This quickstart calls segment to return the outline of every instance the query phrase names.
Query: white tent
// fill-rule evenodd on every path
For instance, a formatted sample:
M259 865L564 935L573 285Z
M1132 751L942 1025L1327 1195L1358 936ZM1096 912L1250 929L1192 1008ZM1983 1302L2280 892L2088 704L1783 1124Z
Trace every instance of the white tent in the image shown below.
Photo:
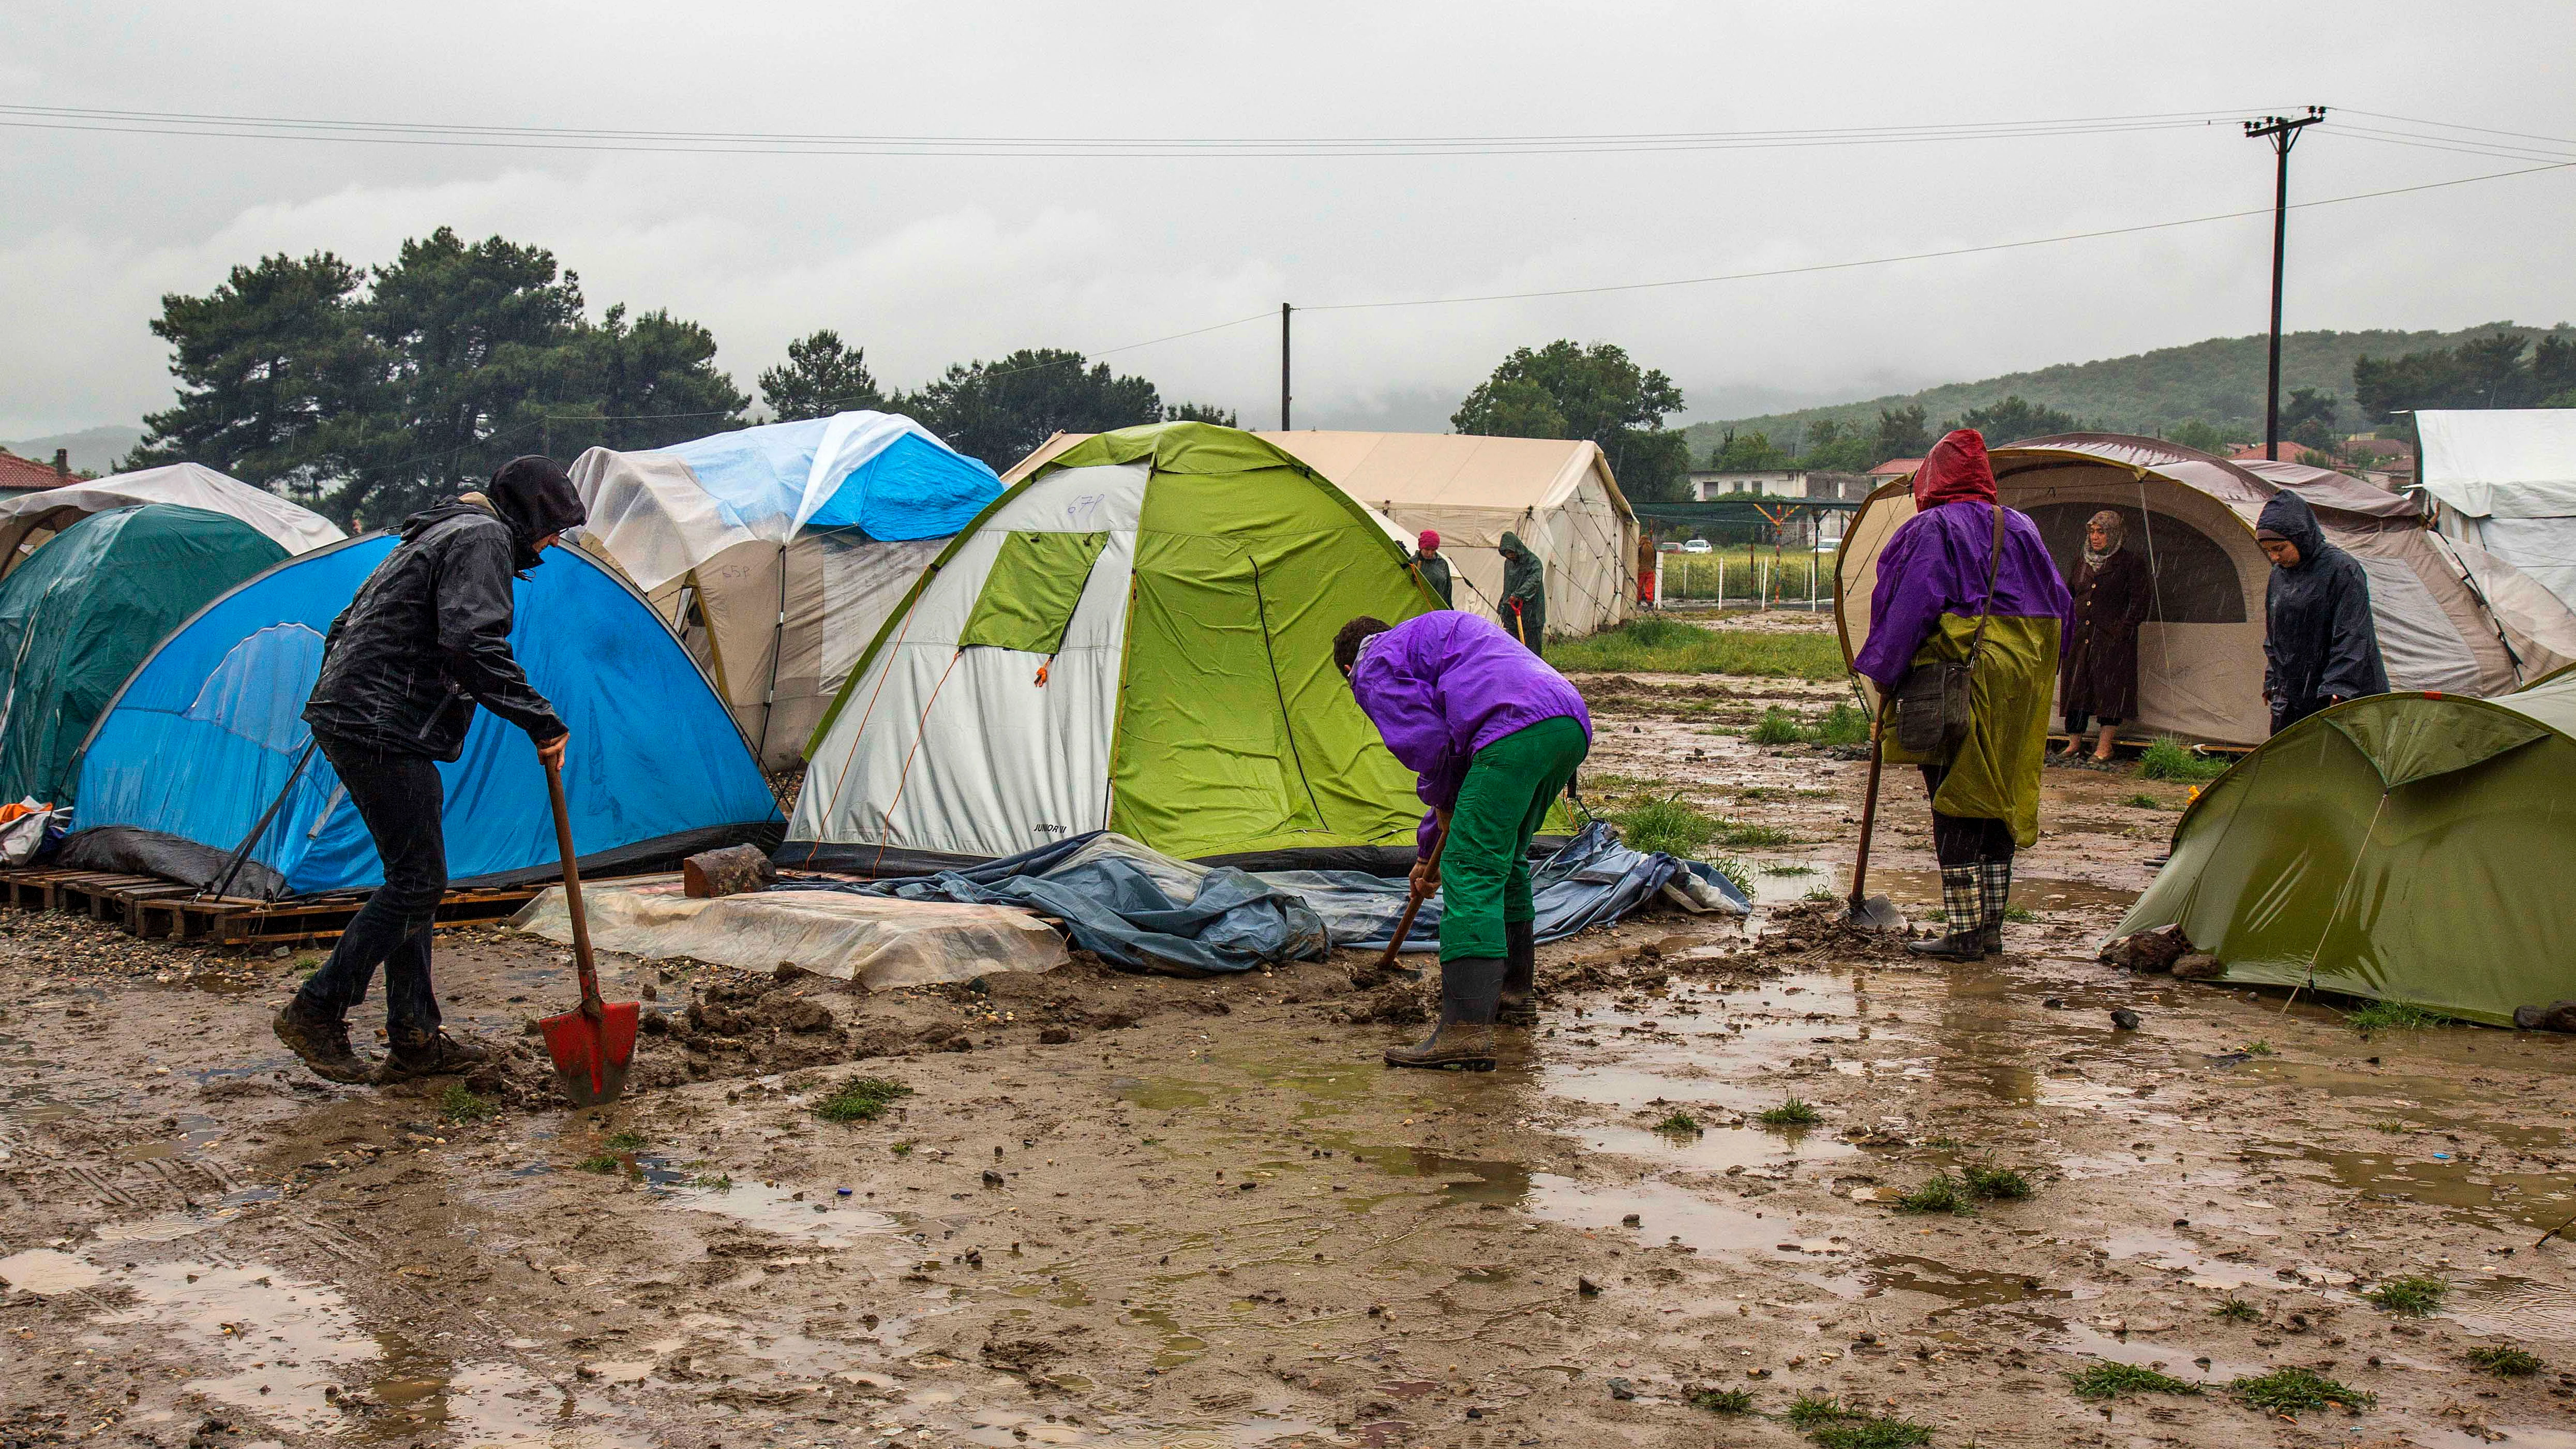
M0 573L5 573L51 537L91 514L145 504L170 504L201 509L239 519L296 555L345 539L345 532L322 516L261 489L195 463L182 463L130 472L15 496L0 503Z
M908 417L859 410L825 418L746 428L656 450L622 453L594 447L575 460L570 474L589 511L581 545L625 573L681 638L723 697L767 770L790 767L851 666L947 539L1000 493L991 469L956 452Z
M1294 431L1257 434L1313 468L1349 496L1388 518L1408 545L1421 529L1435 530L1457 577L1453 602L1458 609L1496 620L1502 575L1499 540L1512 531L1545 563L1549 634L1569 638L1616 626L1633 613L1639 553L1639 526L1599 447L1589 441L1509 438L1448 434ZM1060 433L1004 475L1015 482L1081 438Z
M2415 413L2421 453L2421 488L2439 504L2438 526L2446 536L2475 545L2511 564L2576 608L2576 409L2554 409L2428 410Z

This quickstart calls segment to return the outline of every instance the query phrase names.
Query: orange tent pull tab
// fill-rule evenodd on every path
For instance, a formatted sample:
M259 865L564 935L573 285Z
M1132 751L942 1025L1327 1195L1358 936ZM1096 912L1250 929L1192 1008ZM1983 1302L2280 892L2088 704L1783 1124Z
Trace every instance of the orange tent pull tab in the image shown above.
M1048 660L1042 663L1035 677L1035 685L1042 688L1047 684L1049 671L1052 661L1052 655Z

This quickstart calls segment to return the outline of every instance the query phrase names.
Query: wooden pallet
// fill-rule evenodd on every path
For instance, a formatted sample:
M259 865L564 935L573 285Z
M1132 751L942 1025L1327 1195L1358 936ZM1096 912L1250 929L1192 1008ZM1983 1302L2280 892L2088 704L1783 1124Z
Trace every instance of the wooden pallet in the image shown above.
M0 870L0 887L10 905L21 909L69 911L112 923L138 937L217 945L286 945L335 940L365 901L365 893L343 893L277 902L234 897L205 897L195 888L155 877L54 869ZM448 892L434 918L440 927L485 922L509 916L553 883L466 888Z

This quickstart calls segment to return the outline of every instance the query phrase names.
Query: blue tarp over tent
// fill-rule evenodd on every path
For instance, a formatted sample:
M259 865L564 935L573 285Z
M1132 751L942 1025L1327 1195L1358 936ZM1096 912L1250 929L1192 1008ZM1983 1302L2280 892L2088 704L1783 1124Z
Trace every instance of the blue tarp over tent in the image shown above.
M701 485L737 525L765 534L765 520L788 519L795 528L858 526L871 539L890 542L945 537L966 526L1000 491L1000 483L988 466L954 451L912 420L895 415L859 411L823 418L756 426L650 450L685 460Z
M65 844L66 863L210 883L284 788L284 803L254 846L230 894L274 897L368 888L381 883L381 868L365 828L318 750L287 789L310 736L299 715L317 675L327 629L397 540L379 533L289 560L223 596L162 644L128 681L85 745L78 828ZM737 726L676 639L629 586L573 549L556 549L518 585L513 647L534 685L552 701L572 732L565 778L576 847L585 870L662 861L728 843L775 845L784 822ZM452 882L493 884L551 878L559 867L545 776L523 732L479 710L459 762L440 766L446 789L444 828Z

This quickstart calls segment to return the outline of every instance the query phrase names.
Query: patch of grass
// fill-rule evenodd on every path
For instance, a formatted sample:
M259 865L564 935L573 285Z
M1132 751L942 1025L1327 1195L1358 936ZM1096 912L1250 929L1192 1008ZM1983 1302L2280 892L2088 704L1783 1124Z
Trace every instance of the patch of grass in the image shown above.
M2239 1049L2252 1056L2268 1056L2274 1054L2274 1049L2267 1039L2258 1039L2245 1044Z
M1792 1426L1804 1430L1861 1416L1831 1396L1802 1393L1791 1405L1784 1416Z
M1797 718L1784 708L1775 705L1767 708L1757 722L1747 731L1746 738L1753 743L1763 745L1779 745L1805 742L1808 733Z
M2288 1415L2337 1407L2368 1408L2375 1404L2375 1394L2356 1390L2306 1368L2279 1367L2264 1375L2237 1378L2228 1385L2229 1392L2244 1405Z
M2500 1377L2527 1377L2535 1375L2546 1366L2542 1359L2520 1348L2511 1346L2482 1346L2468 1349L2464 1356L2473 1366Z
M2427 1029L2454 1024L2454 1019L2440 1012L2402 1002L2379 1001L2368 1003L2344 1016L2344 1024L2364 1036L2377 1032Z
M2238 1297L2230 1296L2219 1303L2212 1311L2212 1315L2231 1322L2258 1322L2262 1316L2261 1310L2253 1303Z
M1977 1165L1962 1166L1960 1174L1965 1191L1975 1198L1993 1200L2021 1200L2032 1196L2035 1187L2019 1170Z
M1765 824L1722 818L1716 822L1718 840L1729 847L1746 848L1763 848L1783 846L1794 843L1795 837L1786 829Z
M1810 737L1815 743L1828 746L1846 746L1866 743L1870 733L1870 716L1856 705L1846 701L1835 703L1814 729Z
M2175 1394L2198 1394L2202 1392L2201 1384L2172 1377L2146 1368L2122 1363L2101 1362L2067 1374L2076 1397L2088 1400L2107 1400L2126 1394L2153 1392Z
M2391 1134L2403 1134L2410 1130L2409 1124L2400 1120L2389 1120L2372 1123L2373 1128L2378 1131Z
M2024 907L2007 905L2003 917L2006 922L2022 924L2035 923L2039 918L2036 913Z
M577 1170L602 1175L616 1175L626 1170L625 1162L613 1153L602 1152L585 1159L576 1165Z
M2214 779L2229 768L2229 761L2201 756L2173 736L2163 736L2150 745L2141 758L2139 774L2145 779L2196 782Z
M1916 1146L1933 1151L1958 1151L1966 1145L1958 1139L1947 1135L1939 1135L1921 1139Z
M827 1121L844 1122L876 1120L895 1100L912 1094L912 1089L889 1079L863 1076L849 1079L814 1105L816 1115Z
M1846 666L1838 640L1830 633L1758 633L1707 629L1661 616L1647 616L1621 628L1548 645L1548 661L1564 673L1617 672L1714 673L1824 681L1846 678Z
M2130 807L2142 809L2163 809L2162 802L2152 795L2141 793L2130 796L2124 803Z
M916 1146L914 1141L907 1139L891 1144L889 1151L897 1157L907 1157L912 1154ZM1151 1145L1160 1139L1148 1138L1144 1140L1147 1145Z
M1793 862L1789 863L1764 863L1760 868L1761 874L1775 876L1790 876L1809 875L1817 873L1817 868L1809 864Z
M1743 1414L1751 1411L1753 1399L1749 1391L1738 1389L1705 1389L1693 1393L1688 1400L1692 1406L1707 1412L1719 1414Z
M2384 1280L2359 1296L2385 1311L2399 1316L2420 1317L2428 1316L2439 1308L2450 1287L2445 1280L2427 1276L2406 1276Z
M1960 1179L1946 1172L1936 1174L1917 1187L1898 1198L1897 1205L1900 1210L1911 1213L1969 1215L1974 1211L1969 1191Z
M492 1115L496 1109L488 1101L469 1089L461 1082L449 1083L440 1098L439 1109L442 1115L452 1122L469 1123L481 1120Z
M1656 1123L1653 1130L1660 1133L1685 1134L1699 1134L1702 1130L1700 1124L1685 1111L1675 1110Z
M1816 1106L1792 1095L1778 1105L1762 1110L1756 1118L1765 1127L1785 1127L1814 1125L1823 1119Z
M1930 1427L1911 1420L1889 1417L1862 1417L1817 1428L1809 1433L1810 1440L1822 1449L1910 1449L1932 1443L1932 1431Z
M1809 890L1801 899L1807 901L1823 901L1827 902L1844 899L1831 888L1820 886Z
M1718 820L1676 798L1649 797L1605 814L1620 829L1621 839L1633 849L1646 854L1663 853L1684 857L1696 856L1716 839L1721 827Z
M313 955L303 955L295 958L294 963L295 968L309 973L317 969L321 964L321 958Z
M1737 792L1737 799L1742 802L1754 802L1772 800L1781 798L1784 792L1778 789L1766 787L1748 787Z
M1705 863L1709 865L1747 897L1752 896L1754 871L1752 866L1742 858L1730 855L1705 857Z
M691 1179L691 1187L720 1191L730 1191L735 1184L728 1174L701 1174Z
M632 1152L641 1150L648 1145L648 1139L641 1133L632 1129L621 1129L604 1139L603 1147L613 1152Z

